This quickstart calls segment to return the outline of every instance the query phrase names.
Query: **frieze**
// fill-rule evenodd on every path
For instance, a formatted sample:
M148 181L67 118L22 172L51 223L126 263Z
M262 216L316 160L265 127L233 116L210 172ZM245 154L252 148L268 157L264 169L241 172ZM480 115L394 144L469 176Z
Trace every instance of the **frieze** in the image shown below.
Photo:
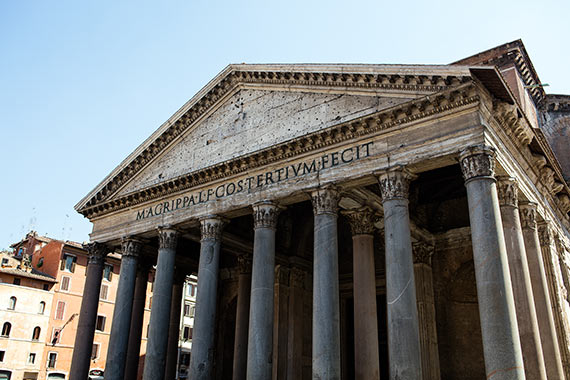
M515 178L506 176L498 176L497 179L497 186L499 202L500 206L507 206L518 207L518 186Z
M110 183L77 211L90 218L113 211L132 206L219 179L249 171L255 168L290 158L348 140L372 134L453 109L478 102L479 96L473 83L469 82L439 93L435 96L425 97L385 110L284 142L263 150L199 170L142 190L131 193L112 201L104 202L110 196L158 153L159 149L152 153L142 153L126 168L112 179ZM180 133L174 133L172 139ZM141 162L132 167L134 162Z
M159 249L176 249L178 240L178 235L179 235L178 231L174 229L169 226L160 226L158 229L159 245Z
M82 248L88 251L88 264L102 264L105 258L110 251L109 247L105 244L96 242L91 242L93 243L84 244Z
M495 165L495 149L491 147L482 145L477 145L463 150L460 154L460 162L464 180L467 181L477 177L493 177Z
M326 214L333 214L336 216L338 213L338 202L340 198L340 194L336 188L330 185L329 187L318 189L312 192L311 196L312 200L313 210L315 215Z
M353 236L356 235L368 234L369 235L373 234L375 228L374 223L376 216L374 212L368 207L364 207L357 210L346 210L341 212L343 216L345 216L349 222Z
M277 225L279 213L281 212L282 208L275 203L270 201L264 201L256 203L252 206L253 210L254 228L266 228L275 229Z
M403 168L394 168L378 175L378 180L383 202L395 199L408 199L409 195L409 183L417 177Z
M253 176L223 183L214 187L199 191L188 193L166 202L161 202L136 211L136 220L141 220L188 208L200 204L215 200L226 198L234 195L259 189L289 180L330 169L356 161L370 156L373 142L351 146L335 152L328 153L314 159L285 166Z

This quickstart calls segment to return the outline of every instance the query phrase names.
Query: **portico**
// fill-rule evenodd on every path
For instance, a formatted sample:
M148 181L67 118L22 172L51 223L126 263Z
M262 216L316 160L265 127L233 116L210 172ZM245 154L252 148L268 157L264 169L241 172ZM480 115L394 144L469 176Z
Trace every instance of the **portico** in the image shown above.
M138 308L133 307L138 260L157 265L143 379L162 379L167 372L170 313L175 270L198 274L198 293L190 369L190 379L418 379L463 378L524 379L526 365L536 365L530 373L545 373L535 308L527 287L520 291L521 307L535 317L521 330L518 324L507 248L496 185L496 175L516 177L521 199L542 203L542 219L568 218L555 204L545 204L535 189L534 157L540 153L556 175L556 168L526 118L511 119L516 104L496 69L464 66L314 65L230 65L183 107L76 207L93 222L92 241L123 253L119 292L111 338L117 356L108 359L107 379L123 377L129 337ZM517 270L524 285L531 286L526 260ZM533 349L533 362L523 362L520 331L524 331L523 349ZM570 190L565 185L552 196L560 198ZM138 256L142 248L153 255Z

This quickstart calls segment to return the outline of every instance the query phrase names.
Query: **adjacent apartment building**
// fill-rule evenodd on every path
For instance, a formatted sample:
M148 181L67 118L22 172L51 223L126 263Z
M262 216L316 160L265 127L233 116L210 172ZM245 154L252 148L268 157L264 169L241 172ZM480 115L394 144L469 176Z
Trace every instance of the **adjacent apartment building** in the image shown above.
M39 340L42 349L37 349L35 361L38 375L30 378L41 380L68 379L77 328L78 316L81 304L88 260L87 252L78 242L62 241L39 236L35 232L31 232L21 241L12 245L14 257L27 259L33 271L38 271L51 280L48 293L50 297L45 306L45 326ZM106 259L101 288L95 334L91 356L90 374L95 375L104 371L114 306L115 295L119 279L120 261L117 255L111 253ZM22 302L27 309L33 308L34 302ZM11 380L22 377L6 377ZM2 300L6 297L2 291Z
M0 380L38 380L42 371L42 358L46 340L49 335L50 315L56 282L55 278L32 268L29 261L13 255L4 251L0 256L1 263L0 270Z

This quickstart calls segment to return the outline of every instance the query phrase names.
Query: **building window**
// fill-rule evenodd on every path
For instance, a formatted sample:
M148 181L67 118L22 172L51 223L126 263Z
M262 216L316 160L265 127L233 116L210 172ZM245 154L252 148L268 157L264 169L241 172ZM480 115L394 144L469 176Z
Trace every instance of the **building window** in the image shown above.
M49 284L44 284L43 286L43 290L48 291L49 291Z
M108 280L106 281L111 281L112 277L113 269L113 265L109 264L105 264L103 274L103 279Z
M152 297L153 296L149 297L149 304L148 308L151 309L152 307Z
M69 272L73 273L75 270L75 268L77 257L72 255L66 254L64 254L61 262L60 269Z
M57 353L53 352L50 352L48 356L48 360L47 367L50 368L55 368L57 359Z
M13 297L10 297L8 308L10 310L15 310L17 301L17 298L15 296L11 296Z
M189 304L184 304L184 316L190 316L191 305Z
M191 327L187 326L185 326L183 332L183 340L191 340L192 338L192 334L193 330Z
M106 317L101 315L99 315L97 316L96 325L96 330L99 331L104 331L106 319Z
M0 362L4 362L5 352L3 349L1 352L0 350Z
M8 337L10 336L11 328L11 324L8 322L6 322L3 324L1 336L4 337Z
M32 340L36 340L35 341L39 340L41 331L41 328L38 326L36 326L33 331L33 333Z
M3 266L8 265L9 261L9 259L7 258L2 258L2 262L1 265Z
M149 334L150 324L147 324L146 334L146 338L148 338Z
M181 365L188 366L189 366L190 362L190 353L182 353L180 359Z
M193 297L197 294L196 293L197 286L193 284L189 284L187 288L187 295Z
M103 284L101 285L100 298L102 300L107 300L108 298L108 285Z
M51 341L52 346L54 346L60 342L61 338L61 329L58 328L53 330L53 333Z
M38 260L37 267L40 268L43 266L44 262L44 258L42 257Z
M36 353L30 353L28 359L28 364L34 364L35 362L36 357Z
M92 346L91 360L95 360L99 358L99 350L100 346L98 343L94 343Z
M62 291L69 291L70 286L70 282L71 278L68 276L62 276L61 280L60 289Z
M195 315L195 306L192 306L190 312L190 317L194 317Z
M40 314L44 314L45 310L46 303L43 301L41 301L39 305L39 308L38 313Z
M66 305L64 301L58 301L56 310L55 319L58 320L63 320L64 318L65 307Z
M19 278L14 278L13 280L13 284L16 285L20 285L21 283L21 279Z

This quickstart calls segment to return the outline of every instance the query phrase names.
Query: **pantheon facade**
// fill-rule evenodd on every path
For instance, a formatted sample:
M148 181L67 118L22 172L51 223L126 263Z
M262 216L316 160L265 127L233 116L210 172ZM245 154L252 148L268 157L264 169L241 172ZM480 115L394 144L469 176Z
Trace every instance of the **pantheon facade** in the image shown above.
M110 252L122 253L122 265L105 371L105 380L136 379L142 334L148 335L142 375L144 380L176 379L178 326L181 279L192 273L199 275L191 357L187 367L190 379L394 379L570 379L569 279L570 225L569 149L570 97L547 95L520 39L447 65L306 64L230 65L204 87L75 206L92 224L89 265L70 378L84 380L88 373L103 259ZM138 297L152 267L155 271L150 324L146 332Z

